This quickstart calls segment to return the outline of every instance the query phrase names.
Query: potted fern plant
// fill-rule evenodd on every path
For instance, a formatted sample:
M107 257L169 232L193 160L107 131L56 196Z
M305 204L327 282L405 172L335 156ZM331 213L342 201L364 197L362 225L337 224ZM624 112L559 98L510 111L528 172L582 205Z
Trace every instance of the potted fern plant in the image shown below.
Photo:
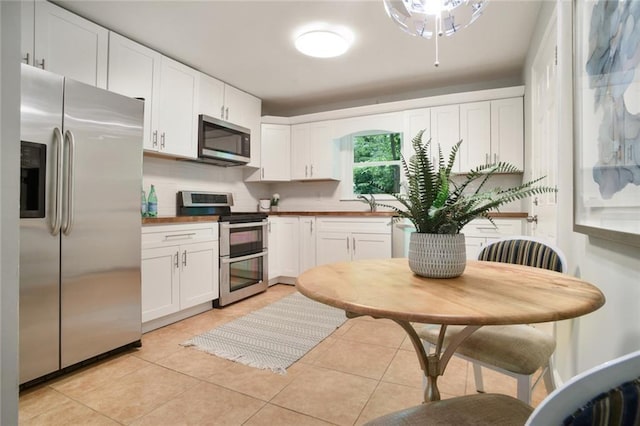
M485 187L490 177L497 173L515 173L519 170L514 166L505 162L479 166L467 173L462 182L456 184L452 179L452 171L461 141L454 145L446 162L441 147L438 147L438 161L434 164L429 154L430 140L422 142L423 129L417 135L412 142L415 153L408 162L402 156L402 165L406 180L406 194L392 194L402 207L379 203L377 205L390 208L397 213L397 220L404 218L409 219L414 225L417 231L411 234L409 250L409 268L418 275L435 278L449 278L461 275L466 265L465 238L460 232L465 225L475 218L485 218L494 223L488 213L507 203L536 194L555 192L555 188L536 185L544 176L513 187L504 189L499 187L489 188Z

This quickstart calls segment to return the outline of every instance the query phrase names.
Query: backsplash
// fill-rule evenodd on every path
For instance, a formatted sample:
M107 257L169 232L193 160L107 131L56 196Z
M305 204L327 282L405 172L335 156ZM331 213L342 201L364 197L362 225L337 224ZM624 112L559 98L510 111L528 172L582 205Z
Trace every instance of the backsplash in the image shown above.
M155 186L158 199L158 216L176 216L176 192L183 190L193 190L217 192L232 192L234 199L234 205L231 211L257 211L258 198L269 198L272 192L268 191L268 186L263 184L245 184L243 177L243 167L221 167L191 162L145 156L143 162L143 188L148 195L151 183Z

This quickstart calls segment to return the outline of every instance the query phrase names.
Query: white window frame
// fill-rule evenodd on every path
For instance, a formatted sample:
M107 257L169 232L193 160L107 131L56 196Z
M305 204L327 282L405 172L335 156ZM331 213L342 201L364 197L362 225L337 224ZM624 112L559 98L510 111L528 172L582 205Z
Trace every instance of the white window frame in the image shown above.
M396 165L400 166L400 184L399 182L400 191L403 192L405 178L402 167L402 160L381 161L360 163L354 163L354 139L357 137L373 135L399 133L401 136L401 142L400 151L404 156L405 144L404 133L400 131L380 130L370 130L356 133L346 136L341 139L342 150L343 156L342 160L343 168L342 191L342 200L358 200L357 195L353 191L353 174L356 164L362 165L362 167ZM396 199L390 194L374 194L376 200L381 201L391 201Z

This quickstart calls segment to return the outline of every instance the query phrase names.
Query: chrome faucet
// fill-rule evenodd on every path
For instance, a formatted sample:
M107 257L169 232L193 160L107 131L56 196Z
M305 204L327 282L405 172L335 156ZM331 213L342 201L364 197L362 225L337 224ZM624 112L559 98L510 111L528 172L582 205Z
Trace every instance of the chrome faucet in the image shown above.
M373 194L369 194L370 198L369 200L365 195L361 194L356 197L369 204L370 210L372 212L376 212L377 208L376 202Z

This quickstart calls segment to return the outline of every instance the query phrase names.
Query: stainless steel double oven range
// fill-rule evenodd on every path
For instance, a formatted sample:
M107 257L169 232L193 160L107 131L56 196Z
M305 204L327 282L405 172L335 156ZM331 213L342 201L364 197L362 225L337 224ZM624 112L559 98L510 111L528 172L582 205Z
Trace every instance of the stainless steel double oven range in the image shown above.
M267 214L258 212L243 213L231 212L233 201L232 193L223 193L180 191L177 195L177 211L179 216L207 216L212 215L219 216L219 263L220 267L219 278L219 299L213 302L214 307L221 307L266 290L268 286L268 247Z

